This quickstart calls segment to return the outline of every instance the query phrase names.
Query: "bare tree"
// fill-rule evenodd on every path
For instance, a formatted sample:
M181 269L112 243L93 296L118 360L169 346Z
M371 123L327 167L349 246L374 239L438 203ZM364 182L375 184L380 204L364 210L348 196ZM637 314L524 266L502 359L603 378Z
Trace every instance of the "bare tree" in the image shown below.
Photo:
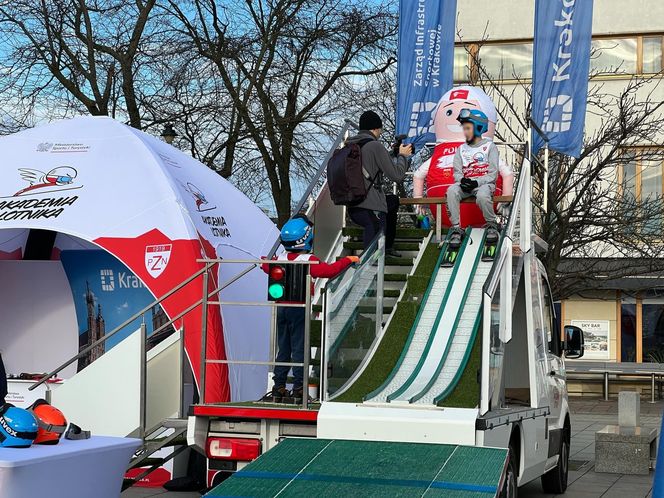
M239 2L204 0L177 1L171 0L168 7L180 22L175 27L188 37L192 50L213 64L261 159L268 179L280 223L286 221L290 214L293 192L293 172L306 175L307 168L320 156L318 146L326 140L321 132L340 116L348 102L336 90L339 82L382 72L393 64L392 54L397 24L393 6L368 1L354 2L347 0L246 0Z
M149 70L141 71L142 65L149 63L150 51L145 49L149 45L150 27L156 0L138 0L131 2L123 0L14 0L0 4L0 39L8 58L0 80L0 93L4 106L20 104L24 107L24 116L55 115L65 114L74 109L82 108L93 115L123 116L135 128L142 128L139 87L152 77Z

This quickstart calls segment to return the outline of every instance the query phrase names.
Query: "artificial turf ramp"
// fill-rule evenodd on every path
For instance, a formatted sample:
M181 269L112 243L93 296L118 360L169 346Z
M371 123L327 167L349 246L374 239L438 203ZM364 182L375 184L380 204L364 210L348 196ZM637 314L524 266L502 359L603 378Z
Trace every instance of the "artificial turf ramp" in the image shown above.
M436 444L335 440L296 438L287 439L209 492L207 497L249 497L264 498L276 496L289 497L315 496L319 498L347 496L378 497L436 497L487 498L495 496L507 457L507 450L503 449Z
M436 244L429 244L425 249L421 259L413 275L408 278L403 298L398 302L389 326L369 363L364 371L345 392L332 400L339 402L362 402L364 396L381 386L396 364L403 349L420 306L432 274L433 274L440 250Z

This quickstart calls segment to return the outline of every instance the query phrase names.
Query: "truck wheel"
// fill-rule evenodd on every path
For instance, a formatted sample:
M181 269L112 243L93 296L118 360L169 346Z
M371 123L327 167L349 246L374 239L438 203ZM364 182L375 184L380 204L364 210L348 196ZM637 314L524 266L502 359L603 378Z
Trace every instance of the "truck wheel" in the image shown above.
M500 498L517 498L518 492L517 480L518 476L518 471L516 458L516 454L510 444L508 451L508 456L509 460L504 481L503 487L500 494Z
M567 429L561 439L561 443L558 462L556 466L541 477L543 491L546 493L562 494L566 491L568 483L569 444L569 439Z

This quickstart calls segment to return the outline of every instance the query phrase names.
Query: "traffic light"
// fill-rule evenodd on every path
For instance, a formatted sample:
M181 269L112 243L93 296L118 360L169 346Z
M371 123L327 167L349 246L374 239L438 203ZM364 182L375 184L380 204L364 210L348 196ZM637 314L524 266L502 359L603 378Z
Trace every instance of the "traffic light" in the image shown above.
M290 264L268 263L268 301L305 302L306 293L306 279L307 269L305 264Z
M269 264L268 281L268 301L277 301L283 299L286 293L286 265L273 264Z

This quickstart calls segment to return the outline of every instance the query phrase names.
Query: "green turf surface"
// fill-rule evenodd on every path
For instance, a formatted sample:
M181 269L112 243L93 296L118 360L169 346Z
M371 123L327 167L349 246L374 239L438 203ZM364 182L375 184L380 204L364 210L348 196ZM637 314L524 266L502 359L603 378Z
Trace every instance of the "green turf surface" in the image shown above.
M362 374L348 390L333 400L343 402L361 402L364 396L376 389L382 384L392 370L400 355L418 311L423 296L435 266L439 252L435 244L430 244L425 250L413 276L408 278L403 299L398 303L390 324L373 357Z
M373 497L395 496L400 497L471 497L482 498L495 496L508 452L503 449L468 447L454 445L310 439L287 439L205 495L211 497L271 497L277 495L287 497L315 496L319 498L352 496Z

